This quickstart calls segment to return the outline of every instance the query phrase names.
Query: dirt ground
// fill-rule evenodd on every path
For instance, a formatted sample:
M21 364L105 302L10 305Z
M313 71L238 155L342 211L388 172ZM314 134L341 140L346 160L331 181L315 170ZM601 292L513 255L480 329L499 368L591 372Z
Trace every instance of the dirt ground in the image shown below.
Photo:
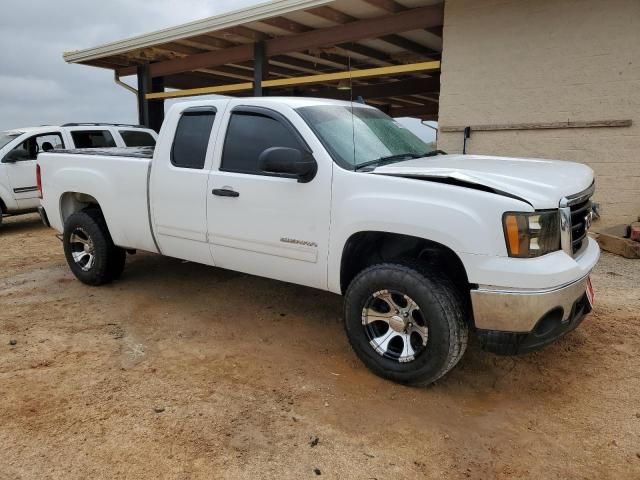
M543 352L516 358L503 358L483 353L474 342L459 366L435 386L420 389L398 386L371 375L350 350L341 325L341 298L319 291L147 254L129 257L123 280L107 287L90 288L74 280L65 263L60 242L32 216L8 219L0 231L0 479L54 478L147 478L206 479L269 478L402 479L406 478L487 479L640 479L640 262L604 255L593 277L598 307L580 328Z

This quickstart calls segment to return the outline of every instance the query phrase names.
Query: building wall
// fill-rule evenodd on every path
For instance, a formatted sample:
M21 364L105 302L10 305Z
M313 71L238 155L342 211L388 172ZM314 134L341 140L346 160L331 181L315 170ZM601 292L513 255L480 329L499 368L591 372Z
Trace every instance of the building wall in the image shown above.
M595 170L597 185L596 201L601 203L603 217L599 226L632 221L640 215L640 0L445 0L444 40L439 121L440 127L482 124L505 124L539 122L613 120L632 119L632 127L484 132L474 132L468 144L468 153L565 159L586 163ZM462 133L440 133L439 148L449 152L462 152Z

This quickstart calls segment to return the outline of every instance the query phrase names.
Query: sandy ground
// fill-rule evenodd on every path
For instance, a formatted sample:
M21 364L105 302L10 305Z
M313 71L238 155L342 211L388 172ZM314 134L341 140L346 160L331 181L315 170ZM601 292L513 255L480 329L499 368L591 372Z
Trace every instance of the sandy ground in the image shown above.
M398 386L369 374L350 350L340 323L341 298L324 292L150 255L130 256L122 281L103 288L89 288L76 281L66 267L60 242L32 216L7 220L0 233L0 478L177 478L331 478L342 479L467 478L640 479L640 263L605 254L594 276L598 307L579 329L543 352L516 358L501 358L481 352L473 343L459 366L435 386L420 389Z

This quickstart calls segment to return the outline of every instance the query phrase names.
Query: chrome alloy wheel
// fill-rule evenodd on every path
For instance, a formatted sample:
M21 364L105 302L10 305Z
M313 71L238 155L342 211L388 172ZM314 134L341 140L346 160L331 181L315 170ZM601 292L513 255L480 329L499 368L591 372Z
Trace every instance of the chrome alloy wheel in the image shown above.
M373 294L367 301L362 312L362 323L372 348L381 356L402 363L412 362L419 355L426 350L428 339L428 327L418 304L408 296L399 292L387 290L381 290Z
M95 260L95 248L93 242L87 233L83 229L78 227L71 233L69 241L73 260L84 272L88 271L93 267Z

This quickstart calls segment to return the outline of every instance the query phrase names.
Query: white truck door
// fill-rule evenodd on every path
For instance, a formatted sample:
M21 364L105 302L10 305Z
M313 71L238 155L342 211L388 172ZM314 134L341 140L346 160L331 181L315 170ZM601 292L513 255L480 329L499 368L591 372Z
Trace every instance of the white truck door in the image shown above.
M211 172L208 191L208 236L214 260L217 266L243 272L319 288L326 288L332 164L324 158L316 158L318 169L314 179L307 183L300 183L295 179L262 172L258 165L258 159L262 152L271 147L288 147L312 152L323 149L301 118L290 109L280 112L262 107L239 106L229 109L222 124L226 126L224 142L220 141L215 154L220 163Z
M155 235L162 254L205 264L213 264L207 240L207 222L206 218L207 198L207 183L213 155L213 147L219 119L224 110L225 101L220 104L194 107L187 106L168 117L164 128L166 132L175 132L175 135L161 135L151 169L150 186L150 199Z
M64 148L64 143L61 134L56 132L34 135L27 138L9 152L3 161L14 197L19 209L28 209L37 207L39 203L36 181L36 166L38 153L46 152L55 148Z

